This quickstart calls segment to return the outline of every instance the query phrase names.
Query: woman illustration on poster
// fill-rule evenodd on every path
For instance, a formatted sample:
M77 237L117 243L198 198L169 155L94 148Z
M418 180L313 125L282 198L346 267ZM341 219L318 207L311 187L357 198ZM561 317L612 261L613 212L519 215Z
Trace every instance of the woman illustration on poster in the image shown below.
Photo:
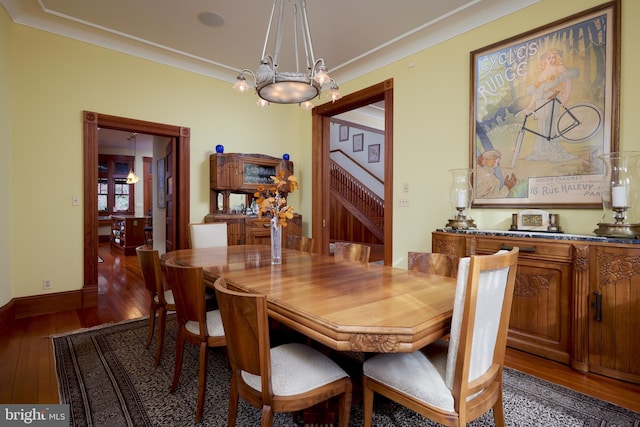
M579 74L578 69L565 67L562 58L562 53L557 49L553 48L543 53L538 66L540 72L534 84L527 88L527 94L531 95L531 101L525 109L516 114L533 115L537 120L538 133L544 135L550 132L558 118L559 114L553 114L554 109L558 109L553 100L557 98L563 105L567 105L573 86L573 79L577 78ZM564 162L578 157L568 152L561 144L559 138L546 138L536 134L532 151L525 159L530 160L548 160L552 162Z

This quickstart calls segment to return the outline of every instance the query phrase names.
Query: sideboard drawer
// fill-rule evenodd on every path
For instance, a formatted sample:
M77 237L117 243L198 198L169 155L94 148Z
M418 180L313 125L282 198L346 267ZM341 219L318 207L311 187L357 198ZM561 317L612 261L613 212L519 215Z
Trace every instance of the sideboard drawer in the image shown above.
M572 244L564 242L542 242L538 241L532 242L531 239L521 239L507 238L503 239L499 238L478 238L476 242L476 249L478 254L487 254L494 253L502 249L510 250L511 248L516 246L520 248L520 257L525 258L534 258L538 260L567 261L571 263L572 257Z

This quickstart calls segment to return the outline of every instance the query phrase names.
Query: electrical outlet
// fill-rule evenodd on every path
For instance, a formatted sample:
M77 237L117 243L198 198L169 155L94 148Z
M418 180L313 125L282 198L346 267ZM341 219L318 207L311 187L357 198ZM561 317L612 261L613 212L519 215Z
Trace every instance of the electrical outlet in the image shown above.
M43 288L44 290L48 290L52 288L52 280L50 279L44 279L43 282Z
M399 207L409 207L409 199L407 198L400 198L399 201Z
M73 197L72 195L72 206L80 206L80 201L79 197L74 195Z

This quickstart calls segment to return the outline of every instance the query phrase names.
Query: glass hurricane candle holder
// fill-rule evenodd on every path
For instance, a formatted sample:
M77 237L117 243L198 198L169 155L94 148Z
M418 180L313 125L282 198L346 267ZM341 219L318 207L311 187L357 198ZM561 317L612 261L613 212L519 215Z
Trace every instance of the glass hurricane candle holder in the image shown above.
M603 208L603 214L597 229L593 231L597 235L606 237L635 238L640 236L640 222L638 218L638 206L640 199L640 182L638 182L638 162L640 158L640 152L632 151L628 152L614 152L598 156L604 164L604 174L600 183L600 192Z
M470 206L472 198L471 175L472 169L452 169L448 171L452 174L452 182L449 194L452 208L452 218L448 220L447 227L458 229L476 228L474 221L470 214Z

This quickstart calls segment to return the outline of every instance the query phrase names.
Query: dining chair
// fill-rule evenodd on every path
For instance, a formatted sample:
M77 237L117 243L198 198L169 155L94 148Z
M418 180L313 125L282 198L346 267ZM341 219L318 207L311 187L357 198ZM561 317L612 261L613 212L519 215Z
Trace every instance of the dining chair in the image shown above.
M369 262L371 247L364 244L349 242L338 241L334 243L334 254L335 260L340 262L347 261L357 261L365 263Z
M229 288L224 278L218 278L214 285L227 338L228 354L232 372L229 400L228 427L235 427L240 396L250 404L262 410L262 427L272 426L274 412L296 412L337 396L339 397L339 427L347 427L349 423L352 384L349 375L329 358L320 352L304 344L298 343L289 343L270 348L270 340L268 324L267 301L265 294L241 293Z
M408 270L440 275L455 278L457 274L457 266L453 257L447 254L426 252L410 252L408 254Z
M176 390L180 379L185 341L199 346L199 362L198 391L195 423L200 423L203 413L207 371L207 350L211 347L222 347L226 345L225 334L219 310L206 311L205 290L202 267L185 266L177 264L175 259L170 259L165 263L168 282L173 291L176 305L176 314L178 326L178 333L176 343L176 352L174 376L170 390L172 394Z
M419 351L408 353L391 353L374 355L363 363L363 375L364 427L372 426L374 393L378 393L438 423L450 426L464 426L492 408L496 427L504 427L504 414L502 396L502 375L508 328L515 280L518 252L517 247L509 251L501 251L495 254L462 258L459 265L450 336L448 341L440 340Z
M227 224L223 222L216 222L214 223L193 223L189 224L189 244L192 249L203 248L226 246L228 245L227 228Z
M286 248L291 249L298 250L313 253L315 248L315 244L314 239L309 237L303 236L289 235L287 239Z
M163 272L158 252L145 244L136 248L136 252L140 268L146 288L150 296L149 317L149 329L145 348L149 347L154 333L156 314L158 317L158 341L154 363L154 367L158 366L160 362L163 349L167 312L176 310L173 292L169 289L165 289L163 278Z

